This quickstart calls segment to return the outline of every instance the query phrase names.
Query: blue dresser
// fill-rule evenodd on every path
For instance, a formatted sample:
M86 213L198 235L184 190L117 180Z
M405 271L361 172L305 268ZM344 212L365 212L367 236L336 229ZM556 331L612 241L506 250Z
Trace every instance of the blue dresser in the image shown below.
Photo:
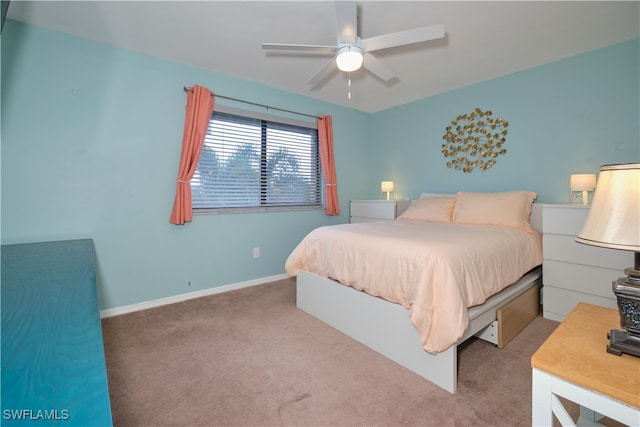
M1 246L1 410L1 426L35 425L40 426L111 426L112 422L96 284L96 264L93 240L73 240L67 241L6 245Z

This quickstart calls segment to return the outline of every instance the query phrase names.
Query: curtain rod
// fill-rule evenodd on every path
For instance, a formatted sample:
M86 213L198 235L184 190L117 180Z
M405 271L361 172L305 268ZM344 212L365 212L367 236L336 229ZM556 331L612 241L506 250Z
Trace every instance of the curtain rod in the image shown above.
M212 96L225 99L239 102L265 108L298 115L319 119L321 118L318 116L298 112L279 108L266 105L244 100L212 93ZM193 90L191 87L184 86L183 89L186 92Z

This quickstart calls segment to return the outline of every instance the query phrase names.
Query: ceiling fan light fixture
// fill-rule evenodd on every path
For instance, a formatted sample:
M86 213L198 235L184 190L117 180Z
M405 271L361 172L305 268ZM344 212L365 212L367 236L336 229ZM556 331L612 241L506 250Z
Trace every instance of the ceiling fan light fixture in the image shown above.
M362 66L363 62L363 52L361 48L357 46L353 45L347 45L339 48L336 58L336 63L339 70L346 72L356 71Z

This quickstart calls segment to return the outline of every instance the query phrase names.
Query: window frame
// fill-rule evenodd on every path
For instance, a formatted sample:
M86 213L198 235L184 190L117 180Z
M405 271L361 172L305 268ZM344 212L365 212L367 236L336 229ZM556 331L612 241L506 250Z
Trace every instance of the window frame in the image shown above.
M270 205L227 207L192 207L193 215L210 214L241 213L260 212L289 211L322 210L325 203L324 178L320 161L319 142L316 136L315 170L316 168L318 175L317 189L318 193L318 203L303 204L297 205ZM210 121L216 112L235 115L251 119L255 119L280 124L297 126L315 130L317 132L317 120L312 121L308 121L272 115L254 111L225 106L216 105ZM265 183L263 182L265 171L261 165L260 176L261 174L261 192L263 192ZM266 143L263 139L262 144Z

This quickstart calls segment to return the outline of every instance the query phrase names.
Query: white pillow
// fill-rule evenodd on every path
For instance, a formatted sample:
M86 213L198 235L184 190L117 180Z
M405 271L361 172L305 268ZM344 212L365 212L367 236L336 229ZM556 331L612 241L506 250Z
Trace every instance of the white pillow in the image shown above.
M402 214L398 216L398 219L404 219L422 221L439 222L452 223L453 212L456 202L456 197L454 196L438 197L434 196L432 197L420 198L411 203L407 209Z
M458 192L456 203L453 214L453 222L461 224L496 225L520 229L532 234L529 220L532 204L537 196L536 192L526 191L512 191L508 192L484 193Z

